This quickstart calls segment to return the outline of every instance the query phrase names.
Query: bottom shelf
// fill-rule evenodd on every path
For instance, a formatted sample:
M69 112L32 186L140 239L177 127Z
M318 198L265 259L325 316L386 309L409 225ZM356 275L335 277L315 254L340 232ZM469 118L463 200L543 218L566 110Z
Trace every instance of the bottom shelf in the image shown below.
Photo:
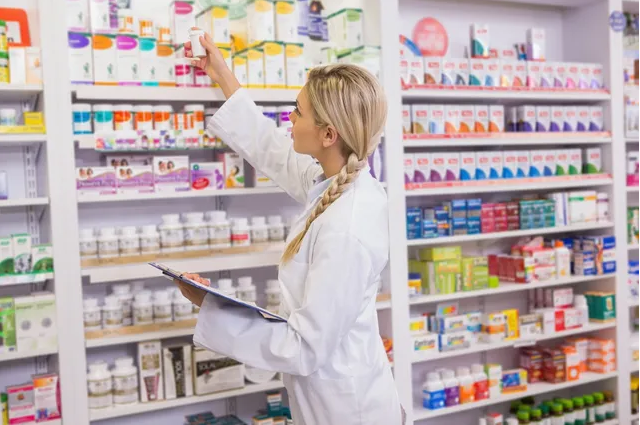
M565 389L617 377L618 372L605 373L603 374L588 372L584 372L580 380L553 384L544 382L544 383L529 384L527 391L510 394L503 394L502 396L477 402L436 410L428 410L419 405L414 406L414 410L413 421L429 419L458 413L466 411L490 406L520 399L529 396L533 396Z
M138 414L184 406L205 402L217 400L257 393L282 389L284 384L279 380L275 380L264 384L247 384L244 388L216 393L200 396L195 396L170 400L165 400L153 402L125 405L90 411L90 421L96 421Z

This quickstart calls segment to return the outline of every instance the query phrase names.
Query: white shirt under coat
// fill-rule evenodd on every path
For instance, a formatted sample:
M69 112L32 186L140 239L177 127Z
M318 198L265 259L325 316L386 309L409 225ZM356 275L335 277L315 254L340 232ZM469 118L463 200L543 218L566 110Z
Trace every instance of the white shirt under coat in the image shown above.
M348 190L314 221L304 239L298 254L278 271L282 295L280 312L289 322L267 322L254 312L220 303L212 294L205 297L199 315L194 337L196 344L257 368L283 373L295 425L396 425L401 423L400 404L388 360L379 333L376 308L377 281L388 260L389 247L387 198L384 190L365 168ZM230 97L209 122L208 128L256 168L306 207L291 229L290 239L304 228L306 219L331 182L322 177L322 169L311 157L297 154L293 149L291 138L281 132L271 119L264 117L243 88Z

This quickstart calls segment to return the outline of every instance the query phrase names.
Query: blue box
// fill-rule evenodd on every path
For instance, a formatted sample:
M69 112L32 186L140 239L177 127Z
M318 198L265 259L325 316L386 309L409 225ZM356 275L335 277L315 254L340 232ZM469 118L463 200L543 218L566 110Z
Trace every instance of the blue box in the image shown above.
M431 219L423 219L423 222L422 237L426 239L439 237L438 236L437 227L437 224L435 220Z
M481 216L482 200L483 199L468 199L467 201L466 199L467 216L468 218L477 217L479 220Z
M467 234L471 235L474 234L480 234L481 232L481 222L480 218L472 217L471 217L467 219Z
M407 226L407 239L420 239L422 235L422 209L418 207L409 207L406 212Z
M435 219L437 224L437 228L438 236L449 236L451 231L450 220L450 215L448 210L444 207L440 206L434 208L435 215Z
M450 208L451 218L467 218L467 204L466 200L453 200L444 204Z
M452 219L452 227L451 225L453 235L464 235L468 233L467 230L467 218L457 217Z
M582 238L582 244L583 250L591 250L596 254L595 259L595 266L596 274L611 274L616 272L616 243L615 236L596 236L592 237L588 236Z

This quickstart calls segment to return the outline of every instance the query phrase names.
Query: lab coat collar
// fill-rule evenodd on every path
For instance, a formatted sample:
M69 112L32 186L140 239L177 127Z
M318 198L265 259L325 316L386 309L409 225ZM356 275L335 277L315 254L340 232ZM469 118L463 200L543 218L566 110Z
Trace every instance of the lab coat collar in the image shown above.
M320 198L335 177L327 178L323 173L314 180L314 186L309 190L307 200L307 204L311 204L319 198ZM365 173L370 173L370 168L368 164L361 170L360 174Z

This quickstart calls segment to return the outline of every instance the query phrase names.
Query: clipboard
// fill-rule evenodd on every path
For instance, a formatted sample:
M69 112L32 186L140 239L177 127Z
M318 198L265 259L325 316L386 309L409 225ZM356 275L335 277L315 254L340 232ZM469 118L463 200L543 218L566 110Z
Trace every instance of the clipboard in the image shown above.
M274 322L288 322L285 318L251 303L248 303L233 297L224 294L214 288L203 285L195 281L185 277L183 273L172 269L162 264L153 262L148 262L149 265L161 271L164 276L172 280L175 279L202 290L224 300L224 301L237 306L249 309L254 311L267 321Z

